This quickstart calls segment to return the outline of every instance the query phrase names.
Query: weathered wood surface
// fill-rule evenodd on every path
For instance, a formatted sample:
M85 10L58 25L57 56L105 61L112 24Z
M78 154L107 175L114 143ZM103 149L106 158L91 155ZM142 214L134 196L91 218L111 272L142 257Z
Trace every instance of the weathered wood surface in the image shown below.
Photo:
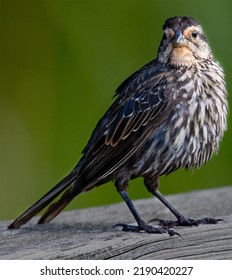
M224 187L222 188L193 192L175 195L171 195L167 197L183 214L192 218L197 217L211 216L223 218L226 222L221 222L216 225L202 225L198 227L180 228L182 227L175 228L181 235L181 237L177 236L171 237L165 234L159 235L142 233L130 233L112 229L112 225L116 223L121 223L134 222L126 206L122 203L101 207L85 209L63 212L53 221L49 224L43 225L34 224L38 218L35 218L25 226L18 230L7 230L7 226L10 222L0 222L0 259L232 259L232 187ZM142 216L145 220L149 220L155 217L169 219L173 219L169 212L154 198L135 201L135 205Z

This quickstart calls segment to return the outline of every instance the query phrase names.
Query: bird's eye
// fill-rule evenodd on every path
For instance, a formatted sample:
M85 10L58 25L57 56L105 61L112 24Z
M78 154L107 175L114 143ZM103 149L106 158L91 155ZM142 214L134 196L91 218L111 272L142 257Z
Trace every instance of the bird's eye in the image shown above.
M196 30L191 33L193 34L191 34L194 39L196 39L198 35L198 32Z

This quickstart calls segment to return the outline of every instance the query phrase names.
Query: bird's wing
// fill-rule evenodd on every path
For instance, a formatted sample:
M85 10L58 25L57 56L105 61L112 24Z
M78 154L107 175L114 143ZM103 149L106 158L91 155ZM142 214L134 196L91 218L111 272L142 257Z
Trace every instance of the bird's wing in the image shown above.
M129 78L119 87L117 99L99 122L94 131L86 147L83 152L83 157L81 161L79 175L82 186L91 187L100 183L111 174L131 157L135 154L135 153L155 130L160 123L170 114L170 108L171 103L166 93L167 79L169 72L162 67L146 66L141 69Z

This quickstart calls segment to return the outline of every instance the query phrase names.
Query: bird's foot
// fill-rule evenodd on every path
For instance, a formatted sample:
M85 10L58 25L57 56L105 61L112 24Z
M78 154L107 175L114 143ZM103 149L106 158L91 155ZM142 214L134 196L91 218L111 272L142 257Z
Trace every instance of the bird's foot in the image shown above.
M166 233L170 235L171 236L177 235L179 236L181 235L172 229L172 228L164 226L158 227L154 227L145 223L140 223L142 224L135 226L137 225L121 224L117 224L113 226L113 228L118 227L122 227L122 231L134 232L138 232L143 231L150 234L162 234Z
M222 219L218 219L206 217L201 219L194 219L186 218L183 216L181 216L178 220L174 221L165 220L159 219L154 219L150 221L159 221L159 226L165 227L182 226L197 226L201 224L216 224L221 221L225 221Z

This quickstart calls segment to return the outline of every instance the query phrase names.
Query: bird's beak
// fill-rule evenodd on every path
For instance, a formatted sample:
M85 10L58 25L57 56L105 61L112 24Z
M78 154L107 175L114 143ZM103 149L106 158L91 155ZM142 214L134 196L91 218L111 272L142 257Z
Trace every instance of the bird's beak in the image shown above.
M173 44L174 42L174 47L181 47L186 46L187 42L187 41L183 34L182 35L182 31L178 30L175 35L174 41Z

